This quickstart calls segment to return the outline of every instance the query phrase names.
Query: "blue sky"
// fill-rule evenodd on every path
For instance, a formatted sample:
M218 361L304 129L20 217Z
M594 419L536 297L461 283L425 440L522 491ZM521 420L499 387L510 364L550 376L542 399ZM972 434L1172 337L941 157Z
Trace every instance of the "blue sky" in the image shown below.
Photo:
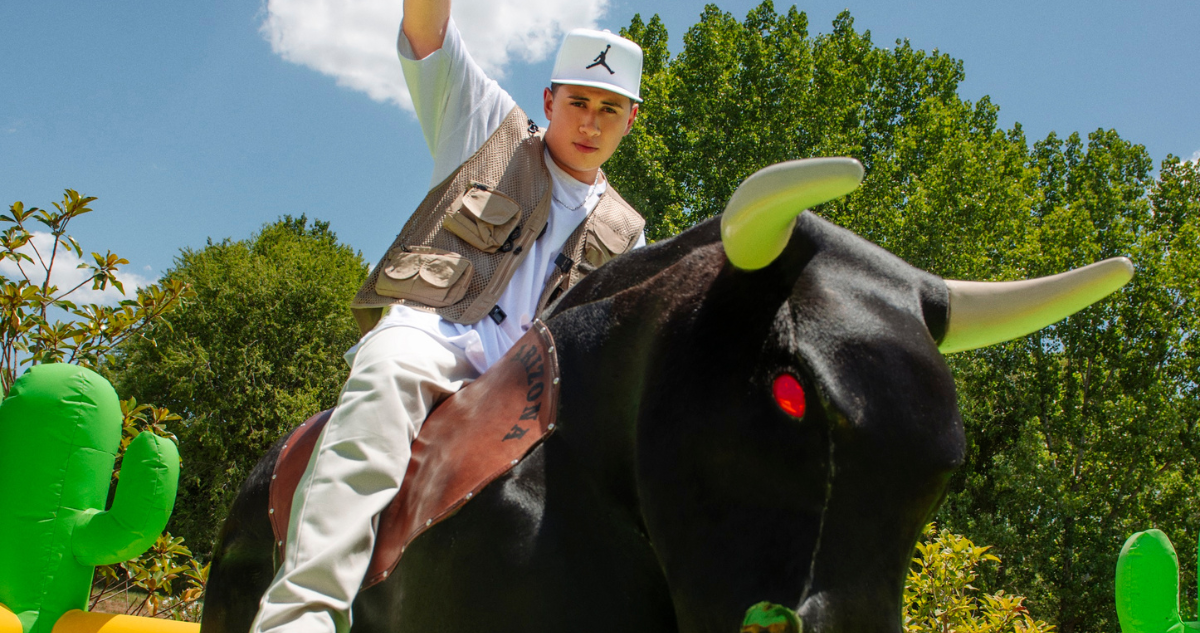
M127 270L152 279L165 270L182 247L202 248L207 238L244 238L284 213L330 221L340 238L374 261L388 245L429 184L431 161L414 117L406 110L400 70L390 43L399 21L401 1L215 0L199 3L130 1L113 3L44 0L0 4L0 203L50 206L67 186L97 197L94 214L77 219L72 231L86 250L113 250L132 261ZM889 46L898 38L963 59L967 77L959 93L971 101L988 94L999 107L1003 126L1020 121L1030 139L1109 128L1147 147L1156 164L1169 153L1189 159L1200 154L1200 71L1195 51L1200 38L1200 0L1134 2L1113 0L985 3L955 1L817 0L797 7L808 14L811 33L828 32L836 13L848 7L859 30L870 29L875 44ZM575 0L567 6L550 0L459 0L454 10L471 49L528 112L536 112L559 30L590 23L616 31L636 13L662 15L678 53L682 35L704 8L699 0ZM757 1L730 0L717 5L741 18Z

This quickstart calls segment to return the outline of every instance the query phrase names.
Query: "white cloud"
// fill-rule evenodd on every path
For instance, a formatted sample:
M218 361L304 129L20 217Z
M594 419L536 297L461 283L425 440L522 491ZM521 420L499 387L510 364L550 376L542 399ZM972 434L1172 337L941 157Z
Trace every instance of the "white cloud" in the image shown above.
M333 0L268 0L261 31L270 42L274 52L288 61L308 67L335 78L338 84L365 93L374 100L394 103L411 111L411 102L397 59L395 44L402 15L402 0L362 0L337 2ZM569 3L550 0L459 0L452 5L454 18L474 59L493 77L503 76L512 60L539 62L555 52L562 33L575 27L593 27L606 10L608 0L575 0Z
M1195 164L1200 163L1200 150L1195 151L1187 162L1190 162Z
M136 289L151 284L154 280L121 268L116 275L125 288L125 296L110 284L105 290L92 290L90 281L66 297L78 305L94 303L113 305L123 299L136 297ZM92 272L87 268L77 268L80 263L94 264L94 259L86 251L82 260L73 253L60 247L55 257L51 281L59 290L60 294L89 279ZM28 244L18 250L32 257L33 262L22 262L21 266L34 284L40 284L45 278L45 273L32 247ZM53 237L47 232L33 232L32 243L44 257L48 257L53 248ZM14 281L22 278L22 273L11 259L0 260L0 274Z

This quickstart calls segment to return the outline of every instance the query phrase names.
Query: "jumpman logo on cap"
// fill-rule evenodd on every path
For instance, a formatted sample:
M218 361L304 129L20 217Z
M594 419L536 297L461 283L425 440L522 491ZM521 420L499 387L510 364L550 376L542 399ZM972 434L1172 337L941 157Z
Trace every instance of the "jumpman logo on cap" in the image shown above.
M606 58L607 53L611 47L611 43L602 51L599 54L593 61L593 63L585 67L585 69L589 69L598 65L602 65L612 74L616 73L607 65Z

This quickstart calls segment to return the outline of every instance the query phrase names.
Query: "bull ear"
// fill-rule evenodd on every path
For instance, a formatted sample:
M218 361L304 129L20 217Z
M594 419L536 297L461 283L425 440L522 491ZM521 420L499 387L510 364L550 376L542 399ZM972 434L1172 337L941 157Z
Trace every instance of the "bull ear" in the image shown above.
M814 158L779 163L755 172L740 185L728 203L721 220L721 235L727 258L736 267L745 270L756 270L766 267L780 255L788 244L796 218L807 208L844 196L857 188L865 174L862 165L853 158Z
M1018 338L1061 320L1114 292L1130 280L1135 270L1129 258L1117 257L1053 276L1027 280L1004 282L978 282L945 280L949 293L948 321L945 334L938 346L943 354L979 348Z

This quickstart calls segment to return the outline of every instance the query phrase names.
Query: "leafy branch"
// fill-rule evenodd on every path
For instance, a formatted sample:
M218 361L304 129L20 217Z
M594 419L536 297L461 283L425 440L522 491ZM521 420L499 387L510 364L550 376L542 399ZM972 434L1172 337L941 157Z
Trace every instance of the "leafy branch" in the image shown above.
M9 225L0 235L0 262L11 259L21 276L15 280L0 274L0 394L6 395L24 365L52 362L72 363L95 369L120 343L141 332L150 324L161 320L170 308L195 294L188 285L176 280L169 280L138 289L135 298L121 300L114 306L95 304L79 305L70 299L71 295L89 284L93 290L106 290L110 285L123 295L127 294L117 272L129 261L109 251L104 254L91 252L94 263L80 263L77 267L89 269L90 275L64 292L53 283L53 274L61 254L68 253L82 259L84 250L66 231L72 219L93 211L89 205L97 198L84 196L67 188L61 202L55 202L53 211L28 206L19 201L12 204L7 214L0 214L0 222ZM39 223L53 240L48 252L38 248L33 230ZM74 318L64 321L50 318L54 308Z
M164 533L147 552L140 557L123 563L98 567L89 602L89 609L94 610L104 602L110 609L113 603L125 604L123 612L127 614L198 622L202 599L208 578L209 564L201 565L193 558L182 537L174 537L169 533Z
M989 547L975 545L970 539L943 529L939 532L931 522L924 531L925 540L916 545L917 554L907 579L905 591L904 633L1051 633L1055 627L1033 617L1024 605L1024 597L1005 594L1002 590L990 595L978 596L979 590L971 584L977 577L976 568L982 563L999 563L1001 559L988 552Z

